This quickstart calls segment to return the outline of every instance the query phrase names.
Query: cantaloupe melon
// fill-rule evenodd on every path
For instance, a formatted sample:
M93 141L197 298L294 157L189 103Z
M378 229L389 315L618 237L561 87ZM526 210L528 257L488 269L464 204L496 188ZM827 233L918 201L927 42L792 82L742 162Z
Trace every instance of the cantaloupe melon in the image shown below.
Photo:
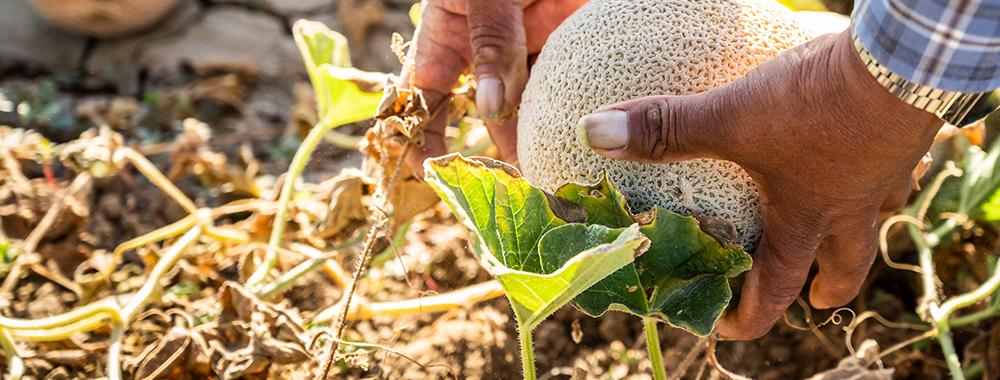
M753 181L737 164L724 161L700 159L671 164L650 164L612 160L598 155L576 139L575 129L579 119L605 105L650 95L679 95L699 93L736 80L753 68L783 51L808 40L811 34L803 31L789 10L770 0L593 0L568 18L549 38L531 72L519 114L518 135L518 157L524 176L549 192L568 182L594 182L606 170L613 181L622 189L634 212L648 210L655 204L679 213L719 217L734 224L744 249L753 250L761 234L759 201Z

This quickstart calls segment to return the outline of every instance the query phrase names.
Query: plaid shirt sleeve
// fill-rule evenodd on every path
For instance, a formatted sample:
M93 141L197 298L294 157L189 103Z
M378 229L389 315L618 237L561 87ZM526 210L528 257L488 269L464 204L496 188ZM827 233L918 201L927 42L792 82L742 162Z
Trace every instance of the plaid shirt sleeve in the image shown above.
M984 92L1000 88L1000 0L861 0L855 10L852 20L852 31L878 62L900 76L913 82L945 90L967 92Z

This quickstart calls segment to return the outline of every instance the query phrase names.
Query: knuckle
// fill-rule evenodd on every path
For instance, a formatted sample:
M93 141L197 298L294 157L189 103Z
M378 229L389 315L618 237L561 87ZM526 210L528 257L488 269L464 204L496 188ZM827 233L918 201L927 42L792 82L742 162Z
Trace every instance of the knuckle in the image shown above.
M769 286L761 290L760 298L765 307L772 308L776 311L782 311L798 297L801 291L801 287L797 281L792 284L781 281L776 281Z
M640 123L636 144L641 155L650 159L656 160L663 159L667 154L683 151L678 138L678 131L681 126L679 122L679 109L672 103L662 99L644 104L639 111Z
M476 49L477 58L498 59L509 50L513 42L511 36L513 32L494 22L477 22L470 26L469 33L471 45ZM479 57L480 54L487 54L488 56Z

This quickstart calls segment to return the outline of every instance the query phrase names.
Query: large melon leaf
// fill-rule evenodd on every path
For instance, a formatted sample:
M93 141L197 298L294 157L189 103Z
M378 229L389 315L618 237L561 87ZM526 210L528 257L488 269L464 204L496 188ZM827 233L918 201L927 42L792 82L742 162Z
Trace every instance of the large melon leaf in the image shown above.
M482 266L497 278L504 288L521 325L530 330L557 309L608 275L629 264L648 247L649 240L640 232L638 224L618 228L572 223L587 218L584 209L572 203L551 196L529 184L513 167L487 158L467 158L455 154L425 161L426 180L454 213L476 235L474 249Z
M657 207L649 213L633 217L622 195L606 177L594 185L567 184L556 191L556 196L584 207L587 212L587 223L595 223L618 229L639 219L641 231L651 240L650 248L630 265L624 267L579 295L573 303L590 316L598 316L609 310L625 311L642 317L653 317L703 336L709 334L722 312L728 305L732 295L728 279L749 269L752 263L750 256L734 245L723 245L701 229L695 218L674 213Z

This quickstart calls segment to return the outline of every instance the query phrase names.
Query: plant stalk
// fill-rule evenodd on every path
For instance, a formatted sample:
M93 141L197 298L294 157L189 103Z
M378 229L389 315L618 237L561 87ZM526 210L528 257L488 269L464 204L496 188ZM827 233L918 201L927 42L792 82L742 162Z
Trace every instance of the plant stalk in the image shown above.
M938 332L937 337L941 347L945 361L947 364L952 380L965 380L965 376L953 344L947 320L936 321L936 327Z
M519 326L518 330L523 377L526 380L536 380L536 373L533 348L532 333L531 329L527 326Z
M132 163L134 167L138 170L153 183L190 214L194 214L198 209L195 203L189 198L164 175L144 156L140 153L130 148L121 148L116 151L114 161L118 161L118 157L126 159Z
M24 364L13 338L9 332L5 329L0 328L0 345L7 359L8 371L7 379L18 380L22 378L25 369Z
M264 260L248 279L246 283L247 287L253 289L263 282L271 270L276 266L279 254L278 250L282 241L288 216L288 207L295 190L295 183L305 168L313 152L326 133L336 125L321 122L314 126L305 138L293 157L283 183L277 206L274 222Z
M950 327L955 328L967 326L984 319L991 318L1000 315L1000 307L990 306L988 308L950 319L948 323Z
M656 320L650 317L643 317L643 326L645 334L647 351L650 358L654 380L667 380L667 373L663 362L662 353L660 345Z
M263 286L257 293L257 297L267 298L291 285L301 277L324 264L329 258L311 258L304 261L290 270L286 272L273 282Z

